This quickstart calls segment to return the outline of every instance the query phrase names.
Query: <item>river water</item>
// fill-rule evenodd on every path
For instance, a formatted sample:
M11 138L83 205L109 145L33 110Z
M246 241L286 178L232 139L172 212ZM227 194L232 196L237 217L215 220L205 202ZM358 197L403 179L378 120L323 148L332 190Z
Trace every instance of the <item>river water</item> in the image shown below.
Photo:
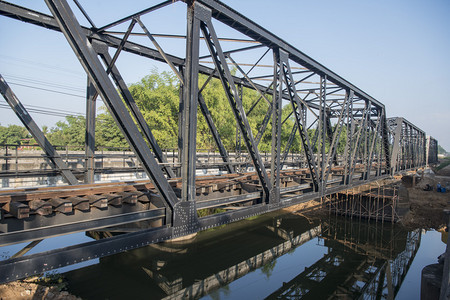
M63 273L69 283L69 292L85 299L187 299L191 298L216 299L364 299L383 299L392 294L397 299L419 299L421 270L424 266L437 262L437 256L446 251L441 232L420 230L409 231L400 226L334 216L311 220L299 215L273 213L202 232L189 241L161 243L100 259L93 264Z

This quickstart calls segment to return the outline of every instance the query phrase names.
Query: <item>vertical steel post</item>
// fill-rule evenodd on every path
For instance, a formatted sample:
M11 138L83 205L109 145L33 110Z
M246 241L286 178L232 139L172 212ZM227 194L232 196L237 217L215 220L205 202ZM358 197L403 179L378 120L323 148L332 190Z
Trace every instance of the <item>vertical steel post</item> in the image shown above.
M331 151L333 143L333 129L331 123L331 114L329 110L327 110L326 117L326 122L325 127L326 125L326 131L328 139L328 141L330 145L329 151ZM332 163L335 165L337 165L337 155L335 152L332 156ZM338 127L339 123L337 123L335 128L335 132L337 129L337 125Z
M278 53L279 49L275 49L273 54L274 60L274 84L272 102L272 134L271 157L271 177L272 189L269 201L271 203L276 203L280 201L280 171L281 139L282 97L283 87L281 78L277 78L282 72L278 72L280 63Z
M320 96L321 120L319 120L322 129L321 136L322 144L321 142L320 159L321 163L320 168L321 168L320 173L320 187L319 191L322 196L325 191L325 187L326 189L325 182L325 170L326 168L325 163L326 137L327 130L326 129L326 122L327 117L326 106L326 83L327 79L326 75L320 77ZM330 143L330 151L332 145Z
M348 184L350 180L351 150L353 146L354 121L353 118L353 102L354 92L351 90L347 92L348 105L347 106L347 140L344 152L344 185Z
M196 143L197 117L198 85L199 36L200 32L199 21L196 17L196 6L195 2L189 2L187 10L187 28L186 51L186 57L184 78L185 78L183 89L182 130L182 145L181 166L182 186L181 201L194 201L196 192L195 185Z
M178 129L177 148L178 146L177 159L178 163L181 163L182 159L183 145L183 112L185 99L184 98L184 90L185 90L184 86L185 86L183 82L180 82L179 99L178 121ZM177 177L181 177L181 166L176 169L176 175ZM180 65L179 69L180 75L181 73L184 79L184 73L184 67Z
M392 164L390 172L393 174L398 171L399 171L398 162L398 158L401 147L402 135L403 129L402 131L403 125L403 118L396 118L395 123L396 121L396 127L394 131L393 142L393 147L391 155L391 160Z
M236 133L235 152L236 157L235 160L236 162L240 162L237 166L237 171L239 172L243 172L244 168L245 167L241 164L242 160L242 145L241 147L242 142L241 133L239 127L240 126L236 126ZM241 84L239 84L239 90L238 88L240 98L243 99L243 85Z
M95 165L95 131L96 109L96 99L95 95L97 95L95 88L91 81L90 81L88 77L87 84L86 107L86 118L85 141L85 155L86 159L85 166L86 168L85 183L94 183Z
M375 129L372 131L373 133L372 141L367 160L366 172L365 179L368 180L370 179L372 167L374 153L374 149L378 140L378 138L380 134L381 126L380 127L381 120L381 116L379 111L377 109L377 122L375 126Z
M181 124L180 128L181 162L181 181L182 185L181 194L181 200L174 209L174 217L173 221L174 227L174 237L183 236L192 233L197 232L199 226L195 200L196 192L195 179L196 181L196 149L197 117L197 107L199 94L198 85L199 49L200 22L197 16L198 12L196 8L197 4L193 1L188 1L187 16L186 61L183 69L184 80L182 97L180 100L180 108Z

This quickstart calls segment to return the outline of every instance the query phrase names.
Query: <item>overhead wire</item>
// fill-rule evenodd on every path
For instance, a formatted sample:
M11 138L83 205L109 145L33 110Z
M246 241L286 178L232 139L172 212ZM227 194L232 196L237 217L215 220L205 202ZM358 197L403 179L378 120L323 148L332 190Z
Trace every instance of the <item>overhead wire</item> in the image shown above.
M75 112L69 113L60 112L52 110L39 109L31 108L26 108L28 112L51 116L64 117L71 116L75 117L78 116L83 115L83 114ZM0 108L11 110L10 106L6 104L0 103Z
M24 82L24 83L35 84L43 85L55 88L59 88L76 92L81 92L81 93L85 92L85 89L79 87L75 87L72 85L63 84L46 81L36 79L28 77L12 75L7 73L3 73L2 75L7 78L12 80Z
M5 77L14 79L12 81L8 80L8 84L13 85L45 91L48 92L56 93L85 99L85 96L78 94L69 93L52 89L43 88L21 83L14 82L17 81L27 82L33 84L38 84L55 88L62 88L74 91L82 91L82 89L72 87L68 85L59 84L40 80L27 77L22 77L14 75L8 74ZM79 116L84 114L81 113L67 110L34 105L28 104L24 104L28 112L33 113L44 115L60 117L75 116ZM10 109L9 105L0 103L0 108L5 109Z
M69 93L53 90L51 89L41 88L33 86L22 84L14 82L8 82L8 84L13 85L25 87L34 89L46 91L56 93L72 96L81 98L85 99L87 97L83 96Z
M63 72L70 75L71 76L79 78L85 78L87 77L80 72L65 68L53 65L47 64L33 60L29 60L2 54L0 57L0 60L4 60L8 63L13 63L14 65L14 61L27 65L27 67L30 67L30 65L34 65L34 66L42 69L42 68L54 71Z
M71 85L42 80L21 75L4 73L3 74L8 80L8 85L17 86L59 94L83 99L86 100L85 89ZM29 67L35 67L41 69L50 70L55 73L60 73L62 72L78 78L87 78L76 71L48 64L42 63L37 61L24 59L6 55L1 55L0 59L14 64L14 63L25 64ZM85 115L82 113L67 110L47 107L27 104L24 104L28 112L44 115L60 117L75 116ZM6 104L0 103L0 108L5 109L12 109ZM102 101L102 99L98 97L97 101Z
M57 109L52 108L52 111L57 111L62 113L75 114L81 115L82 113L65 110ZM47 107L38 106L34 105L26 104L25 106L29 108L36 109L41 109L46 110L49 108Z

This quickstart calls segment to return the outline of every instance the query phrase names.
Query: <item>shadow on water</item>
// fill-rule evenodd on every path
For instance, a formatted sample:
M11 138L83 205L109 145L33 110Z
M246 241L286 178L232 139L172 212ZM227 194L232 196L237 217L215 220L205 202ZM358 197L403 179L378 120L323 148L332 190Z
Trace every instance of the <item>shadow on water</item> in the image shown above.
M320 220L310 220L298 215L269 214L253 220L246 220L219 228L202 232L190 241L161 243L100 259L98 264L65 273L71 292L85 299L188 299L206 297L212 299L262 298L275 299L289 299L360 298L381 299L396 295L417 252L421 239L421 230L408 231L396 225L346 219L333 216Z

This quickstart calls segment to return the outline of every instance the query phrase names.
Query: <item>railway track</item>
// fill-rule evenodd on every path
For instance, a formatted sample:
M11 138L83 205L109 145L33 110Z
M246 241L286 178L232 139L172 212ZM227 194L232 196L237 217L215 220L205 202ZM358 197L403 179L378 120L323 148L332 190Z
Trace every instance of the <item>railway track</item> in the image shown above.
M1 219L7 218L26 219L33 215L48 216L59 214L72 214L78 211L86 212L97 209L102 210L112 207L119 207L124 205L133 206L139 204L154 204L159 207L159 197L152 183L146 179L138 181L130 181L107 183L86 184L74 186L27 188L0 191ZM258 191L259 187L255 173L245 173L243 174L230 174L218 176L208 176L198 177L196 184L196 189L200 204L206 200L210 200L218 195L240 195ZM288 183L307 181L307 169L282 171L282 179L286 188L289 184L291 189L285 190L290 192L296 190ZM181 178L176 178L168 181L177 194L181 191ZM308 188L310 184L306 183L297 187L304 189Z

